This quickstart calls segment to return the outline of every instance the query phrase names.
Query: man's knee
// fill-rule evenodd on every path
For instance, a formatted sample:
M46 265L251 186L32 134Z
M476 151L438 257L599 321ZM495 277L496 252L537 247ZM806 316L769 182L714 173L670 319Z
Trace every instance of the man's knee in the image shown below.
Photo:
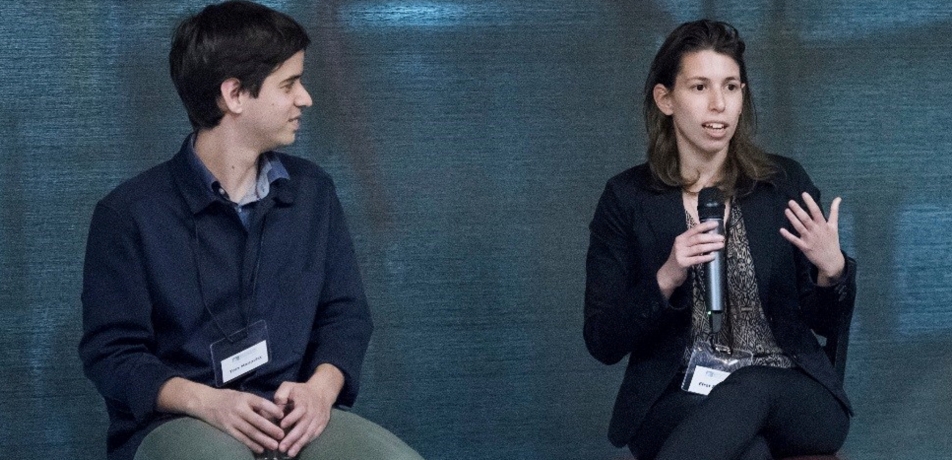
M423 460L419 454L392 433L379 425L350 412L333 409L330 420L323 433L303 450L299 456L300 460L340 460L351 459L374 460Z
M135 456L135 460L175 460L179 459L198 460L239 460L243 459L252 460L253 456L250 450L243 444L231 436L200 420L189 417L181 417L169 421L161 425L148 434L140 445Z

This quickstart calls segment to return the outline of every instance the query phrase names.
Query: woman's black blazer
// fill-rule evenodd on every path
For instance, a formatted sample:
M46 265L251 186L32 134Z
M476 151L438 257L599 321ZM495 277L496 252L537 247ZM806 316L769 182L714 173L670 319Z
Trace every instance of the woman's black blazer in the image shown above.
M617 396L609 429L609 438L617 447L627 444L650 408L680 370L682 356L688 340L691 320L689 282L676 289L669 300L665 300L657 284L656 273L668 258L675 238L688 229L679 188L654 186L648 166L642 163L608 180L590 225L591 236L586 263L584 336L589 352L605 364L615 364L627 356L628 362L623 381ZM834 287L815 286L816 269L799 250L780 235L779 228L784 227L793 232L784 214L789 199L802 203L800 195L805 190L820 204L819 192L803 169L796 161L780 156L770 156L778 171L771 180L750 185L752 191L736 199L743 212L761 303L777 343L799 368L822 384L852 413L842 382L814 335L831 336L850 325L855 297L855 260L848 258L844 275Z

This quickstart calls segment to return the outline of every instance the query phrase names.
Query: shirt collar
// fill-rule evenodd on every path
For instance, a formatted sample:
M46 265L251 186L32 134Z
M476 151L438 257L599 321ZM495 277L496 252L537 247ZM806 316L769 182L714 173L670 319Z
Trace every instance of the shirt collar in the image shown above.
M278 156L272 150L259 156L258 165L258 173L255 186L257 198L243 199L241 204L245 204L267 196L270 190L270 185L280 179L290 179L289 174ZM220 187L219 181L201 160L194 149L196 134L192 133L186 140L183 147L189 168L202 180L202 189L209 192L214 196L228 197Z

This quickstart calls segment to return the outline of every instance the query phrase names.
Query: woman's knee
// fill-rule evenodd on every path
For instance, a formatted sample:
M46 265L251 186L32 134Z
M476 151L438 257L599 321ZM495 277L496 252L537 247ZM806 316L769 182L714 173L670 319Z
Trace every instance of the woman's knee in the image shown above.
M774 377L775 369L758 366L748 366L735 371L713 389L709 395L709 399L727 398L732 399L740 398L750 401L766 401L770 399L770 393L773 386L770 382Z

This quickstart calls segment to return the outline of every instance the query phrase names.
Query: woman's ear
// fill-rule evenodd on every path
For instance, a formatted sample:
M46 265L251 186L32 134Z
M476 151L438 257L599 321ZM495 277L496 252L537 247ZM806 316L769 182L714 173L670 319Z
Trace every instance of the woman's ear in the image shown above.
M236 78L229 78L222 82L220 86L219 105L223 112L241 113L243 110L243 103L245 99L246 93L241 87L240 81Z
M656 105L662 113L668 116L673 115L673 110L671 98L671 91L661 83L654 85L653 92L653 97Z

